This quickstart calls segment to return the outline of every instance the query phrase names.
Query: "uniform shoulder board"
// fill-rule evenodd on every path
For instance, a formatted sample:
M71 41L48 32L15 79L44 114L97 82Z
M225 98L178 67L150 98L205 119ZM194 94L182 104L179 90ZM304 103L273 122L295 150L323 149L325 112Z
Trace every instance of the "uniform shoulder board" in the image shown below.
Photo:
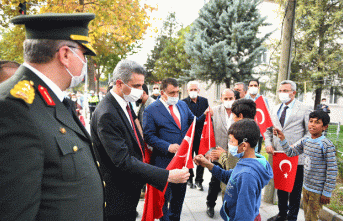
M23 81L19 81L10 91L10 93L13 97L21 99L25 101L26 103L31 104L33 103L35 96L35 91L33 87L34 82L26 80L21 80Z

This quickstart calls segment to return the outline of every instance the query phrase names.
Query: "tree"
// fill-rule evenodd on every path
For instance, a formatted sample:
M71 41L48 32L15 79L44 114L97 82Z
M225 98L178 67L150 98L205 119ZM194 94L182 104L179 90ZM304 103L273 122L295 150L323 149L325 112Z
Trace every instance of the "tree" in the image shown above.
M100 56L89 58L89 70L88 74L91 81L95 76L98 81L101 73L107 75L112 72L118 61L127 56L138 45L149 25L149 19L148 12L154 10L154 8L145 4L141 6L139 0L104 0L100 1L82 0L77 1L69 0L62 1L58 0L31 0L27 5L27 14L33 14L49 12L58 13L68 13L87 12L96 14L96 18L90 22L89 29L89 34L93 46ZM22 58L22 48L19 50L14 50L13 47L20 47L24 38L24 29L19 30L16 28L12 29L9 25L9 19L19 14L18 9L19 2L25 1L12 1L4 0L0 8L0 27L7 30L0 43L2 45L0 53L6 53L3 59L14 60L17 58ZM2 47L5 42L7 47ZM8 49L12 53L7 53ZM19 36L14 39L13 36ZM96 63L96 72L94 68Z
M170 12L164 21L162 27L159 32L160 32L158 36L155 40L155 45L153 49L149 55L148 56L147 61L145 65L148 75L146 81L149 82L155 82L161 80L161 78L157 76L154 72L156 64L156 63L163 55L162 56L162 52L168 45L170 40L174 37L175 37L177 32L182 26L177 20L175 14L175 12Z
M253 68L258 66L257 57L266 50L261 44L270 36L271 32L259 38L259 27L269 25L265 23L266 18L261 16L257 8L262 0L211 0L200 11L199 16L193 23L191 27L190 33L186 38L185 51L192 57L192 63L189 77L211 82L220 83L224 82L228 88L232 80L238 81L242 81L247 78L250 78L253 73Z
M307 82L306 87L308 91L314 91L315 95L315 108L320 102L323 89L331 89L334 85L335 79L343 77L342 68L343 70L343 54L341 41L343 32L343 9L342 1L338 0L323 0L319 1L313 0L297 0L295 24L294 41L293 60L291 64L291 72L290 79L298 83L299 92L305 92L303 82ZM283 9L284 11L286 2L278 0ZM341 87L335 87L337 91Z
M182 29L177 33L177 37L172 38L167 42L165 47L161 53L161 57L155 62L155 68L153 72L154 76L155 76L160 80L167 77L179 78L183 76L187 76L187 74L190 69L190 57L186 53L184 48L185 42L185 33L189 33L190 27L187 27Z

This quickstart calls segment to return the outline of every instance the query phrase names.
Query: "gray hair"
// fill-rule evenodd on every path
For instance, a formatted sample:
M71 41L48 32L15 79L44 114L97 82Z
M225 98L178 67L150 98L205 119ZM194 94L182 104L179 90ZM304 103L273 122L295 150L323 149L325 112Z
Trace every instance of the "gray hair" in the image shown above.
M121 60L116 66L113 72L113 75L112 82L114 82L119 79L123 81L124 83L128 83L131 79L132 74L134 73L139 74L146 75L146 72L143 66L142 66L136 62L131 60L123 59L125 60Z
M295 82L294 82L290 80L285 80L281 82L280 85L280 86L286 84L290 84L291 86L291 90L296 91L296 87L297 87Z
M199 90L199 82L197 81L191 81L187 83L187 89L189 89L190 85L196 85Z
M234 84L235 86L238 85L243 85L243 90L246 91L248 90L248 86L244 83L242 82L238 82Z
M59 48L66 45L69 46L77 47L78 45L79 44L73 41L60 40L40 39L26 39L24 42L24 60L29 62L31 63L44 64L49 62L52 61L56 53Z
M229 88L225 88L222 92L221 94L221 98L225 92L230 91L233 93L234 93L234 90L233 90Z

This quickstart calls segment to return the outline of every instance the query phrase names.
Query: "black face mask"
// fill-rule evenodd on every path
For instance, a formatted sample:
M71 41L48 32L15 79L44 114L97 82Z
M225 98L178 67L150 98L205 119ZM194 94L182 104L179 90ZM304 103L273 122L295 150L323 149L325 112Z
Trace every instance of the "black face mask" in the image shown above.
M136 106L139 106L140 103L142 103L142 99L138 99L136 102Z

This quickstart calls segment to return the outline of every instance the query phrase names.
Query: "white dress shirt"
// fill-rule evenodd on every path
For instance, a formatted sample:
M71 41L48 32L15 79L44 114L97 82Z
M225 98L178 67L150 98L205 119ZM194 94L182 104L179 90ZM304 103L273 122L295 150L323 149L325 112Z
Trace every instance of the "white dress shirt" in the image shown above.
M180 122L181 125L181 118L180 113L176 105L172 105L173 107L173 111L176 116ZM169 107L170 105L167 104L162 98L161 96L160 100L162 103L166 108L171 115Z
M117 101L127 117L127 118L130 123L131 127L132 127L132 123L128 112L126 108L128 104L128 102L123 99L123 98L118 95L111 89L110 92L112 95Z

